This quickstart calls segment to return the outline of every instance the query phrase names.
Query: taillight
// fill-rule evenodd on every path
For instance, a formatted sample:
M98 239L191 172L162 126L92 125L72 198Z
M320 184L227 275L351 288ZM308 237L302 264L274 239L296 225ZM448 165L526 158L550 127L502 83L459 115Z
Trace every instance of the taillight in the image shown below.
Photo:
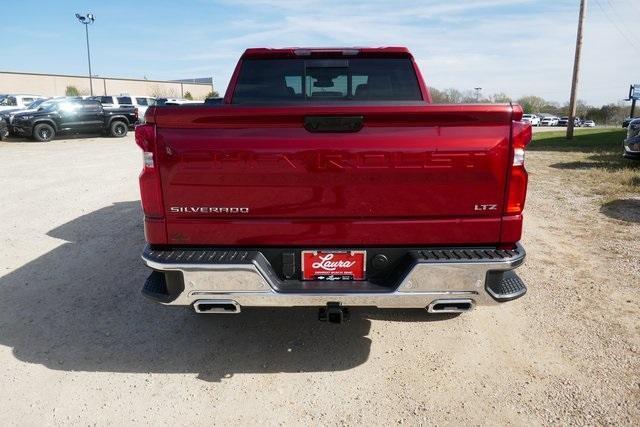
M511 134L512 142L510 172L508 178L506 200L504 213L508 215L516 215L521 214L524 208L527 187L528 175L524 165L525 161L525 148L532 139L532 128L530 123L519 121L512 121Z
M148 218L164 218L164 213L159 172L156 167L154 154L155 152L155 124L143 124L137 126L135 132L135 138L137 145L141 147L143 151L143 168L139 178L142 206L144 214Z

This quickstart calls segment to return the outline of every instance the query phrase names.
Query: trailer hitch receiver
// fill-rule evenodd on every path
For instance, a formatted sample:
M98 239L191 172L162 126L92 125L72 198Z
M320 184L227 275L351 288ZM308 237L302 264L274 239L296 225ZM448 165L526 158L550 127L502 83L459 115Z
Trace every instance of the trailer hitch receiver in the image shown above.
M350 314L348 308L344 307L338 302L329 302L326 307L322 307L319 309L319 313L318 317L320 321L328 322L330 323L339 324L350 319Z

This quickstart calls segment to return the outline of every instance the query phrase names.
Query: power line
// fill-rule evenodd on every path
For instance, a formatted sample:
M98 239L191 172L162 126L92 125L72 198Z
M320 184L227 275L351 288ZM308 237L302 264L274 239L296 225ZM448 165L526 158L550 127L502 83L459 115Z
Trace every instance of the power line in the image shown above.
M640 47L637 46L632 39L629 38L620 28L616 23L615 21L611 19L611 18L606 11L602 6L599 1L600 0L595 0L595 2L603 13L608 21L614 26L619 33L621 35L627 40L632 47L640 53Z
M607 2L610 8L615 16L619 21L620 24L627 30L628 30L628 34L632 36L637 38L637 36L635 35L633 30L628 28L626 23L624 20L624 18L619 15L617 10L614 5L614 4L611 0L607 0ZM640 41L640 37L636 40Z
M638 12L640 12L640 8L639 8L634 4L632 0L628 0L628 1L632 7L634 9Z

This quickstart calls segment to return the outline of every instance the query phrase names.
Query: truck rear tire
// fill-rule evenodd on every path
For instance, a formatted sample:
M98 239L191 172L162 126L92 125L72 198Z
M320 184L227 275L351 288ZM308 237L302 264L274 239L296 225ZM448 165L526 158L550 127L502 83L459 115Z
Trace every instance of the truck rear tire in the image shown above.
M55 129L50 125L46 123L37 124L34 128L32 136L36 141L43 142L48 142L52 140L55 136Z
M122 137L126 136L128 131L128 127L127 123L124 122L119 120L116 120L111 123L109 128L110 130L110 135L114 137Z

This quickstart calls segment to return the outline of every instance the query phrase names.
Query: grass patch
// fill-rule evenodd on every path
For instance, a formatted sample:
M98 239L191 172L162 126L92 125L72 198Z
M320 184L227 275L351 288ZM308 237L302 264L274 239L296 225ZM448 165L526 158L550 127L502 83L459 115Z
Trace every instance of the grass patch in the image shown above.
M565 151L591 153L596 152L605 152L616 153L621 156L622 150L622 142L626 135L626 129L620 128L596 128L592 129L576 129L572 140L566 140L566 130L546 132L539 132L534 134L533 139L527 150L534 151Z
M550 164L550 168L579 172L579 179L585 183L589 183L590 193L612 199L637 192L640 187L640 161L622 158L622 142L626 136L626 129L618 128L598 128L596 129L576 129L573 140L566 140L566 130L536 133L531 144L527 147L527 151L544 151L557 153L557 162Z

